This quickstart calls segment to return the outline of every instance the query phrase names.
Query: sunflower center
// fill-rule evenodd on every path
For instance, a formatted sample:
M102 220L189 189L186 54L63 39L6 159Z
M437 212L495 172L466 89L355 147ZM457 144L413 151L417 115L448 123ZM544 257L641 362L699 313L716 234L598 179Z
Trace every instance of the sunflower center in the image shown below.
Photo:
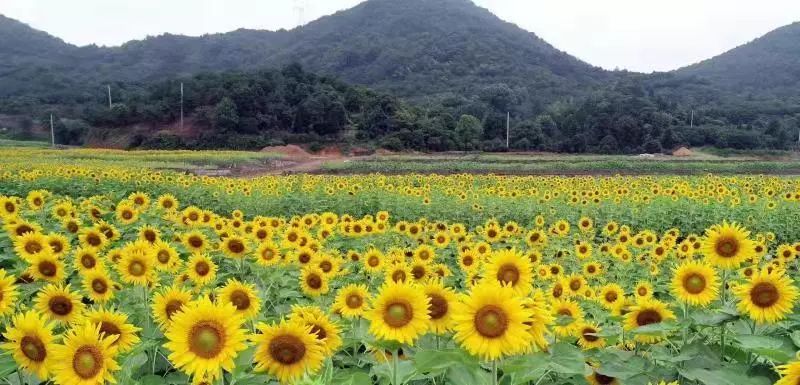
M316 334L317 339L319 340L323 340L327 337L327 333L325 329L322 327L318 325L314 324L313 326L312 324L311 332L312 334Z
M218 323L211 321L201 321L194 325L189 332L189 347L191 351L202 358L209 359L216 357L222 351L225 344L225 336L223 332L223 327Z
M194 248L199 248L203 246L203 240L199 237L193 236L188 239L188 243Z
M606 293L604 297L606 301L607 302L611 303L616 302L618 298L618 294L617 293L613 291L610 291Z
M413 310L409 304L404 302L394 302L387 305L382 319L390 326L396 328L402 327L410 323L413 318Z
M306 353L306 348L303 342L298 337L291 335L279 335L272 339L269 344L269 353L272 359L284 365L291 365L301 361L304 357Z
M592 265L591 265L587 267L587 272L591 274L596 272L596 267Z
M106 337L117 336L123 334L119 327L115 324L111 322L101 321L100 324L100 332L104 333ZM114 340L113 344L117 344L119 342L119 338Z
M14 204L10 202L6 202L4 206L5 206L5 210L9 213L14 213L16 210L16 208Z
M22 352L26 357L32 361L37 362L42 362L45 360L47 353L46 348L44 344L38 337L34 336L24 336L20 342L20 348Z
M420 265L419 265L412 267L412 274L415 279L418 280L424 277L426 272L425 267Z
M780 298L780 294L776 286L770 283L762 282L755 285L750 291L750 295L752 303L761 308L769 308L778 302Z
M499 307L492 305L487 305L478 310L475 315L473 321L475 327L479 334L488 338L496 338L502 336L508 328L509 321L507 315L504 310Z
M503 264L498 270L497 275L497 279L503 283L508 284L515 285L519 281L520 277L520 271L515 265L511 264Z
M51 241L49 244L49 245L54 253L59 253L63 250L63 246L60 241Z
M97 347L89 345L84 345L77 349L73 355L72 364L73 369L78 376L83 379L91 379L101 372L103 364L103 359L102 354Z
M311 288L316 290L321 288L323 284L321 277L316 274L311 273L306 279L306 284Z
M380 262L379 258L375 256L371 256L368 260L368 264L372 267L374 267L378 266Z
M204 261L200 261L195 264L195 271L198 275L203 276L207 275L210 271L210 267L208 263Z
M327 261L322 261L319 265L320 269L324 272L328 273L329 272L333 269L333 266L331 262L326 260Z
M392 280L395 282L404 282L406 279L406 275L405 271L401 270L396 270L392 275Z
M706 279L701 274L694 273L684 278L683 285L686 291L690 293L695 295L703 292L707 285Z
M181 301L175 300L170 300L165 307L165 311L168 319L171 319L173 315L177 312L181 310L183 304Z
M467 255L462 258L462 262L464 266L471 266L474 262L474 260L472 256Z
M34 254L38 253L42 250L42 246L37 242L34 241L30 241L25 244L24 248L28 254Z
M82 255L80 260L81 264L84 268L91 269L95 267L96 263L96 261L94 257L88 254L83 254L85 255Z
M151 243L155 242L156 238L156 234L154 231L150 230L146 230L143 235L146 240Z
M245 292L241 290L236 290L231 293L230 298L231 303L239 310L245 310L249 308L251 303L249 295Z
M603 375L595 372L594 376L596 381L601 385L609 385L614 383L615 379L615 378Z
M132 219L133 215L133 212L129 210L126 210L122 212L122 218L126 220L128 220Z
M739 249L739 244L736 238L730 237L722 237L716 242L715 249L717 253L721 256L725 258L731 258L736 256Z
M159 250L157 254L157 259L160 263L165 264L170 261L170 255L168 251L166 250Z
M108 287L106 283L103 279L97 278L96 278L92 280L91 285L92 289L95 293L102 294L106 293L108 289Z
M599 340L599 337L595 335L598 331L593 328L591 328L587 327L582 330L582 335L585 340L589 342L594 342Z
M138 277L143 276L145 273L145 264L140 261L135 261L131 262L128 268L128 272L133 276Z
M305 264L309 263L311 260L311 255L307 253L303 253L299 255L298 260L300 263Z
M636 320L638 326L643 326L658 323L662 321L662 316L657 310L647 309L642 311L637 315Z
M436 320L440 319L446 315L448 311L449 305L447 301L443 296L436 294L428 294L429 300L430 300L429 313L431 319Z
M360 295L354 294L352 294L346 297L346 303L348 307L353 309L357 309L361 307L363 303L363 299Z
M579 290L582 286L582 284L580 280L575 279L575 280L570 281L570 283L569 285L571 290L575 291Z
M99 246L102 242L102 241L97 234L89 234L86 238L86 242L91 246L95 247Z
M43 275L47 277L51 277L55 276L57 272L57 268L56 264L50 261L41 261L38 265L38 271Z
M262 251L261 255L263 260L269 260L273 259L274 255L274 251L270 249L266 249Z
M231 252L238 254L243 252L245 248L243 243L240 241L235 239L230 241L228 247Z
M643 287L639 287L637 290L639 296L645 296L649 293L648 292L647 288Z
M70 299L63 296L55 296L49 300L48 304L50 311L59 316L65 316L71 313L73 305Z

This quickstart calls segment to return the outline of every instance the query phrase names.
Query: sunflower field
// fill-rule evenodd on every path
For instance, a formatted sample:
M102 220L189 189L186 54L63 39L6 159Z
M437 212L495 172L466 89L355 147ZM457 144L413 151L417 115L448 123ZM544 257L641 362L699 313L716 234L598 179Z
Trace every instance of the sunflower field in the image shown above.
M676 385L795 385L800 383L800 313L795 309L800 248L800 179L758 176L535 177L479 175L268 176L250 179L210 178L138 167L132 162L85 161L68 164L10 157L0 161L0 381L10 385L175 384L381 384Z

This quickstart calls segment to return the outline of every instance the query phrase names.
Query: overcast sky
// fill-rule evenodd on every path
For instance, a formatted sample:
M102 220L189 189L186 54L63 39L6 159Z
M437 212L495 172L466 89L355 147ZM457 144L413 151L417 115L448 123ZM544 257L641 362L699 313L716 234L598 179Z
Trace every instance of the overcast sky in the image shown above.
M555 46L592 64L611 69L618 68L644 72L671 70L714 56L760 36L778 27L800 20L800 0L496 0L474 0L477 4L489 9L503 19L535 33ZM166 32L190 35L230 31L239 28L268 29L293 28L300 20L295 4L305 3L302 19L308 22L321 16L354 6L363 0L0 0L0 14L20 20L74 44L118 45L126 41Z

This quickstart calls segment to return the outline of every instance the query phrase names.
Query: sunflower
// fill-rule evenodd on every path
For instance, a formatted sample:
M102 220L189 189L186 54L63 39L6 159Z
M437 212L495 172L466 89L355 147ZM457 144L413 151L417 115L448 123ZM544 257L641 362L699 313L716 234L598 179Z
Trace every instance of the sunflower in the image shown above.
M173 195L169 194L163 194L157 198L157 206L161 209L168 212L176 211L179 207L179 203L177 199Z
M230 371L234 368L234 360L239 352L247 348L246 342L247 338L245 331L241 327L245 320L236 311L235 306L228 304L214 304L206 298L201 299L185 304L180 311L173 314L171 326L166 330L165 335L168 341L163 346L171 351L168 358L173 365L187 374L196 377L205 377L212 381L220 377L222 369Z
M392 265L385 270L385 281L391 281L397 283L411 282L412 273L410 267L404 263L397 263Z
M371 321L369 331L379 339L396 341L402 344L413 344L414 340L427 330L429 317L428 312L428 298L417 286L410 284L397 284L391 282L384 285L374 299L370 310L366 313L365 318Z
M70 285L63 286L51 284L41 289L34 300L36 310L45 315L50 319L58 321L59 323L70 324L78 320L82 315L85 306L81 301L81 296L77 293L70 291Z
M333 322L325 314L320 311L308 312L295 312L293 311L289 320L302 322L307 326L311 327L311 333L316 336L317 340L322 344L324 356L331 356L335 354L342 345L342 341L339 327Z
M182 240L184 245L188 251L194 254L199 254L204 252L209 245L209 242L206 236L202 232L198 231L192 231L188 233L183 235Z
M104 234L100 230L93 228L85 228L79 231L78 238L81 246L88 248L92 248L96 250L101 250L107 246L108 240Z
M492 253L489 263L486 266L485 276L491 280L495 280L501 285L510 287L519 295L526 295L531 292L533 277L532 267L528 258L514 249L502 249Z
M128 315L117 311L112 311L101 308L96 309L92 309L86 312L83 321L98 326L102 334L107 337L114 337L112 344L121 354L130 351L140 340L136 333L142 329L128 323Z
M429 325L432 332L436 334L443 334L449 331L452 327L452 305L457 302L456 295L452 289L444 287L439 281L433 281L423 286L423 291L428 298L429 302L429 306L428 311L430 319Z
M252 341L257 345L254 356L255 370L259 372L266 372L277 379L283 384L288 384L308 373L313 373L321 368L324 360L323 345L318 339L318 335L312 334L311 327L299 322L284 322L272 326L261 323L258 327L261 333L253 336Z
M382 253L377 249L371 248L366 252L362 258L365 270L369 273L376 273L380 272L383 268L384 261L384 257Z
M145 286L156 280L155 262L152 253L137 249L131 249L123 251L121 259L117 265L117 270L123 282L130 284Z
M796 361L780 366L779 365L778 370L782 378L773 385L795 385L800 383L800 361Z
M606 343L605 339L597 334L601 332L601 328L596 324L587 322L583 322L575 328L578 334L578 345L585 350L593 349L597 349L605 347Z
M735 223L730 224L725 222L721 225L715 225L706 231L706 236L702 245L702 251L710 263L715 266L725 269L731 269L736 268L746 259L755 257L754 242L748 238L751 233Z
M71 247L70 242L68 238L62 234L58 233L52 233L47 236L47 242L54 256L59 257L59 258L68 253Z
M254 319L260 310L261 306L257 291L254 285L246 283L233 279L229 279L223 287L218 290L217 300L223 303L228 303L235 306L239 314L247 320Z
M160 240L158 240L153 243L153 254L155 257L156 269L160 271L165 271L174 272L180 265L180 260L178 252L168 243Z
M105 270L94 270L84 273L82 276L82 285L89 298L96 302L104 303L112 299L117 285Z
M420 245L413 251L413 256L414 260L419 262L428 263L433 262L436 258L436 252L433 248L428 245Z
M591 261L583 264L583 271L584 275L591 278L599 276L603 273L603 266L599 263L595 261Z
M575 246L575 252L577 257L582 260L589 258L592 254L592 247L591 243L584 241L579 241Z
M98 253L96 249L89 247L80 247L75 250L73 257L73 266L78 272L83 273L94 270L101 270L105 269L101 261L98 257Z
M711 303L718 295L720 286L717 275L714 269L706 263L698 261L689 261L678 266L674 271L671 286L672 294L678 299L691 305L704 307Z
M12 275L7 275L5 269L0 269L0 317L14 312L16 301L18 294L15 282L16 278Z
M45 252L37 255L37 257L32 261L30 266L26 270L26 274L27 274L38 280L42 280L53 283L59 283L64 280L66 273L64 263L50 252Z
M7 342L0 344L3 349L10 351L16 363L25 370L36 375L41 380L47 380L49 371L51 367L51 356L54 339L53 331L54 325L50 323L36 311L29 311L14 316L7 330L3 335Z
M192 296L190 291L174 286L159 292L154 296L151 307L155 319L161 326L167 326L171 324L173 316L177 313L182 310L184 306L192 301Z
M582 310L577 302L569 299L560 299L558 300L554 300L551 305L551 312L554 317L558 317L557 324L553 327L553 331L557 336L564 337L573 335L577 330L578 327L582 324L584 315Z
M640 281L635 284L634 290L634 296L638 299L651 298L653 295L653 287L651 283L646 281Z
M33 261L38 254L49 251L47 240L47 237L40 232L27 232L17 237L13 241L15 253L23 260L29 262Z
M199 286L204 286L215 280L218 267L208 256L201 254L194 254L188 260L186 268L186 272L190 280Z
M245 238L237 235L232 235L226 238L225 238L220 247L224 254L230 258L241 259L247 254L250 250L249 244Z
M528 323L532 322L532 311L525 307L523 300L517 297L513 289L507 286L500 286L497 282L487 281L472 288L468 296L464 296L462 301L453 304L454 339L471 354L486 360L493 360L508 355L516 354L528 350L534 337L529 333Z
M581 295L587 286L587 281L582 275L578 274L572 274L563 278L562 281L563 286L568 290L568 295L573 296L577 296Z
M524 299L523 306L532 313L531 320L525 323L528 327L528 332L532 339L532 346L544 351L550 345L546 338L549 333L549 328L552 324L554 320L550 312L546 297L542 291L537 289L533 293L529 298Z
M586 381L591 385L621 385L621 382L617 379L613 377L600 374L597 370L593 368L591 375L585 377Z
M600 292L598 298L602 306L608 309L613 309L619 307L624 301L624 291L620 285L616 284L608 284L600 288Z
M129 225L136 222L139 216L139 212L135 206L129 202L122 202L117 205L115 211L115 215L119 223L126 225Z
M674 320L675 316L673 312L669 310L666 304L655 299L650 298L641 300L634 305L624 317L623 326L626 332L630 332L640 327L660 323L665 321ZM664 337L660 335L638 334L635 338L636 341L643 343L656 343Z
M738 308L740 312L746 314L758 323L774 323L783 319L791 313L798 295L798 290L794 285L793 280L778 271L769 272L763 270L756 272L746 283L736 286L734 291L739 299Z
M262 266L272 266L276 264L281 261L281 256L280 251L276 245L270 241L266 241L259 244L256 250L255 254L257 263Z
M366 285L351 284L340 289L337 294L333 307L344 317L351 318L361 317L366 312L369 299L369 294Z
M308 296L315 297L328 293L329 289L328 280L323 272L318 267L312 266L307 266L301 270L300 281L300 285L303 292Z
M62 384L99 385L109 382L114 383L113 373L121 368L116 361L117 350L113 345L115 337L111 336L105 336L100 329L100 325L88 323L70 330L64 333L63 345L55 345L52 349L52 377L55 383Z

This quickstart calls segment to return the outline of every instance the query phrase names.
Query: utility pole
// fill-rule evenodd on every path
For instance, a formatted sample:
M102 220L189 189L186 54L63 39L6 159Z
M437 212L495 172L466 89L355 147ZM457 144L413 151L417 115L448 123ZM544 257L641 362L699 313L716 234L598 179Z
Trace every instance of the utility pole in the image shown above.
M694 110L692 108L691 112L690 127L691 128L693 128Z
M111 87L110 85L107 85L108 95L108 99L109 109L113 108L112 107Z
M50 116L50 120L51 136L51 145L54 149L55 145L54 128L54 122L53 115L51 112Z
M510 112L507 112L507 116L506 135L506 145L507 151L510 147Z
M185 83L181 82L180 87L180 96L181 94L180 103L180 129L183 130L184 124L184 84Z

